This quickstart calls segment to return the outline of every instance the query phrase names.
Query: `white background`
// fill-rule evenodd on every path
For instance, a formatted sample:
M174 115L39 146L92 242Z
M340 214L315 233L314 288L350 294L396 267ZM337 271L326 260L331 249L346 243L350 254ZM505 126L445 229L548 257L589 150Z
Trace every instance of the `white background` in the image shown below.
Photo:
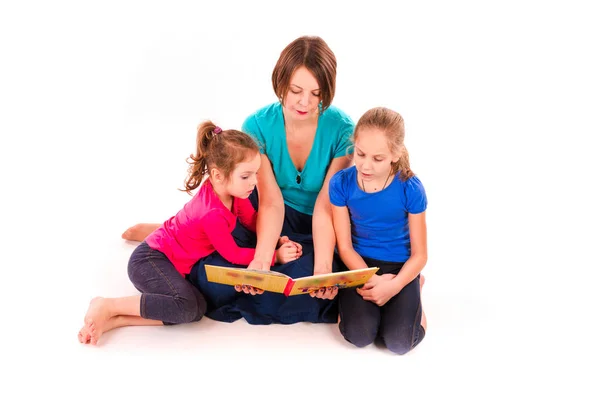
M0 8L0 123L2 284L1 390L18 399L27 395L133 398L222 397L276 398L385 395L391 397L524 398L551 395L597 399L598 325L598 173L600 169L595 145L600 129L599 16L589 2L397 2L394 9L381 0L356 3L263 1L213 2L3 2ZM186 157L194 150L196 125L208 117L224 128L239 128L246 115L275 100L269 76L282 48L303 34L319 35L327 41L339 60L335 103L356 121L367 108L383 105L404 115L412 165L428 191L429 255L422 301L430 323L426 338L415 351L401 358L375 346L357 350L342 339L335 325L250 326L243 321L225 325L207 319L183 327L125 328L105 334L99 347L81 345L76 337L91 297L137 294L127 277L126 264L134 245L119 238L125 228L137 222L161 222L176 212L189 197L179 189L186 175Z

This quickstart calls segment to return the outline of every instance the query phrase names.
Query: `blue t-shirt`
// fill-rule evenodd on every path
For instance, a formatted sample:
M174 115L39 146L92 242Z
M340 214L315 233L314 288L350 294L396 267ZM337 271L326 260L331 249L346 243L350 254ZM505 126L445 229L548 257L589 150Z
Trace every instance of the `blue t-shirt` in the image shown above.
M287 146L282 105L278 103L274 103L257 111L246 119L242 126L242 130L252 136L259 144L262 154L266 154L273 166L273 171L285 203L294 209L305 214L312 215L317 196L322 187L326 173L333 159L351 154L352 148L350 137L354 128L354 124L348 115L334 106L329 106L319 117L318 124L312 148L302 171L297 170L290 157Z
M354 249L362 256L384 261L403 262L410 258L411 251L408 220L408 214L419 214L427 209L427 199L424 187L416 175L404 182L400 180L398 173L391 184L380 192L366 193L358 186L356 166L352 166L336 173L330 181L329 191L331 203L335 206L344 206L348 208L351 224L351 235Z

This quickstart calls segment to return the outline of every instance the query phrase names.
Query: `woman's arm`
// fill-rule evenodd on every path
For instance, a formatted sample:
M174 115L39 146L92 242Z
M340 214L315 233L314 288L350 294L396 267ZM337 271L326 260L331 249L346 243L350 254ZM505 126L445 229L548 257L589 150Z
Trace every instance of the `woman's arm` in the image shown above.
M354 250L351 237L351 223L347 207L344 206L340 207L332 205L333 222L333 226L335 230L335 234L337 241L338 250L344 264L351 270L368 268L362 257Z
M283 198L273 173L271 163L266 155L261 154L261 166L258 172L258 180L257 184L259 199L259 207L256 225L257 239L257 244L254 258L248 266L249 269L269 270L276 245L280 236L284 217L284 207Z
M312 221L314 250L314 274L323 274L332 272L332 266L334 249L336 241L332 217L332 208L329 197L329 182L332 176L339 171L350 166L352 161L349 157L344 156L333 159L329 167L322 186L316 201Z

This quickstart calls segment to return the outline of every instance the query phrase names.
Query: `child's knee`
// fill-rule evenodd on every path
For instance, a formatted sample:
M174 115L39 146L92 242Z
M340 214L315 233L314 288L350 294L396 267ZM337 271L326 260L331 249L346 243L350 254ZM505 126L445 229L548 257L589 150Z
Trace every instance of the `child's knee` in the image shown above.
M389 335L383 338L385 345L388 349L394 353L399 355L403 355L407 353L414 348L412 338L405 335Z
M363 325L349 324L342 321L340 324L340 331L343 337L349 342L360 348L365 347L373 343L377 335L377 329L369 329Z
M181 297L177 297L176 301L179 307L181 314L181 318L183 323L195 322L200 320L206 312L206 303L199 304L198 299L194 296L185 296Z

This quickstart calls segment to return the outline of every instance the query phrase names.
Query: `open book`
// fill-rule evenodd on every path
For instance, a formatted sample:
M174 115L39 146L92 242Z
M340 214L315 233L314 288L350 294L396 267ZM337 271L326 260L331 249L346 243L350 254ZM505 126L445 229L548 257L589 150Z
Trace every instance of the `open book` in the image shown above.
M274 271L269 271L249 270L245 268L237 268L216 266L207 264L205 267L208 281L216 283L231 285L249 285L267 291L281 293L286 296L290 296L302 294L307 294L322 287L332 286L336 286L341 289L343 288L359 286L365 283L380 269L376 267L304 277L294 279L284 274Z

